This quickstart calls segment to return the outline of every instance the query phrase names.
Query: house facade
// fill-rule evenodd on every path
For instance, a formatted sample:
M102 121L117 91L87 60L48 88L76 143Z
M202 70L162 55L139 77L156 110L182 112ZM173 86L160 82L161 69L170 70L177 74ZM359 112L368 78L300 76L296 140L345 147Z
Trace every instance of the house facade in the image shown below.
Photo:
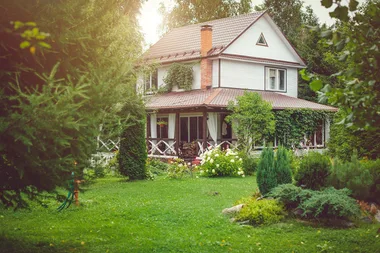
M136 89L146 95L146 109L148 114L147 127L147 137L148 155L154 157L198 157L210 146L217 146L228 147L236 145L236 137L230 124L226 122L225 118L229 113L227 106L230 101L234 101L246 91L259 93L263 99L271 103L274 110L308 108L313 110L336 111L336 108L311 102L297 98L298 90L298 70L305 67L305 63L266 12L257 12L249 14L201 23L174 29L168 33L148 50L144 56L145 63L155 65L154 70L139 76ZM191 66L193 74L192 89L184 90L180 85L173 87L171 92L160 94L154 92L166 86L164 79L173 63L180 63ZM303 145L313 148L323 148L329 136L329 121L324 121L313 136L305 136ZM275 140L266 140L276 147L279 143ZM255 148L260 148L264 143L257 143Z

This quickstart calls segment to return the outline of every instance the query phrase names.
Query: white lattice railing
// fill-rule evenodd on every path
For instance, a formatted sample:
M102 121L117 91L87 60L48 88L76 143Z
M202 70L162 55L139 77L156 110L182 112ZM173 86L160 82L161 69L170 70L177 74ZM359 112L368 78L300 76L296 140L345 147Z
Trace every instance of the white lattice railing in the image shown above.
M148 140L148 156L153 157L177 157L176 146L176 141L173 139L152 139Z
M106 151L111 152L117 150L119 150L120 142L120 138L115 139L117 140L108 139L104 140L99 137L101 136L98 136L97 141L97 150L100 151Z

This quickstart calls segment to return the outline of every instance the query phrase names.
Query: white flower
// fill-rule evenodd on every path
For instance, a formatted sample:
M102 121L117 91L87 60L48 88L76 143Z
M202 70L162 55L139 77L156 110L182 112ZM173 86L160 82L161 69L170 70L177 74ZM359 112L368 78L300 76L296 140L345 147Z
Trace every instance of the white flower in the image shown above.
M216 164L216 167L219 168L219 164Z
M211 165L214 161L213 159L210 159L210 160Z
M239 161L242 161L242 158L240 158Z
M242 176L243 177L245 177L244 173Z
M182 164L178 164L178 167L182 167L183 165Z
M200 170L200 174L203 175L204 171L202 170Z
M191 163L190 162L186 165L191 166Z
M212 169L212 173L215 173L215 169Z
M215 157L218 157L219 155L220 154L215 154Z
M233 163L236 161L233 159L231 159L230 162Z
M234 157L237 159L240 157L236 156Z

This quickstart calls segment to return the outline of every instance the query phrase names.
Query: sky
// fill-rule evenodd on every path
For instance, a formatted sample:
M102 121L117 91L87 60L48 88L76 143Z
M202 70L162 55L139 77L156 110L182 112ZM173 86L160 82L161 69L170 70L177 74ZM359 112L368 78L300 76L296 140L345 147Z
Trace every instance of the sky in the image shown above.
M139 22L144 36L145 42L145 46L147 49L151 45L155 43L159 38L159 27L162 22L162 17L159 13L159 7L161 2L163 2L165 6L170 8L173 4L173 0L149 0L144 3L140 13ZM329 10L322 6L319 0L304 0L304 6L310 5L315 13L318 17L321 23L325 23L331 25L334 21L330 18L329 14ZM262 4L263 0L252 0L252 4L255 5ZM364 2L362 0L358 2Z

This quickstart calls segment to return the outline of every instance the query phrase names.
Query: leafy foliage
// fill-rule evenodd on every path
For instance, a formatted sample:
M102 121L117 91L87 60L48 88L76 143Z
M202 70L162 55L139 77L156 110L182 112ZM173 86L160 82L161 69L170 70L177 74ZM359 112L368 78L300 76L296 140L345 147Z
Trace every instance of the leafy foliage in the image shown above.
M327 100L330 104L338 106L344 111L345 118L340 123L355 130L366 130L377 133L380 125L380 116L378 113L380 106L380 94L379 90L380 76L378 69L379 64L378 60L380 56L380 36L378 24L380 21L380 1L367 1L362 7L357 10L358 1L354 0L350 0L349 7L341 5L341 0L326 0L321 3L326 7L331 6L334 2L336 6L334 11L330 12L330 16L343 22L345 29L329 30L322 30L321 35L326 38L326 43L333 45L340 54L339 60L346 66L340 71L330 76L335 77L343 84L339 87L334 87L328 83L325 83L324 88L320 90L322 95L322 100ZM348 14L349 10L351 13L352 19ZM319 77L315 77L314 84Z
M240 176L244 177L245 176L244 172L242 168L243 163L241 156L240 158L238 153L232 150L228 149L225 151L220 150L220 148L216 148L205 152L202 156L202 160L200 170L200 175L203 176L212 177L235 176Z
M342 162L337 159L334 160L332 165L331 172L329 179L329 185L330 185L338 189L345 188L349 188L352 192L352 196L356 198L362 200L367 200L370 195L370 188L373 183L373 179L371 175L369 170L363 169L355 153L352 157L350 162Z
M178 179L182 178L187 175L192 175L192 169L191 164L187 164L183 159L177 158L172 161L171 161L169 167L168 165L167 173L168 171L167 177L173 179Z
M373 180L373 183L370 188L370 193L369 200L374 201L380 204L380 159L376 159L378 160L365 160L361 162L361 166L364 170L368 170L370 173Z
M122 175L128 176L130 180L138 180L145 179L146 175L146 165L147 155L145 135L145 125L143 120L139 121L134 125L127 127L121 137L120 143L119 156L119 170Z
M88 1L34 1L17 0L1 4L5 11L0 18L1 53L0 66L0 105L2 109L0 115L0 134L2 142L0 146L1 180L0 195L6 196L6 192L14 192L15 202L9 197L4 203L13 206L26 204L21 197L21 192L28 192L27 196L32 198L41 191L53 191L57 185L64 186L72 171L79 176L81 170L87 166L89 155L95 151L96 147L94 140L99 133L99 126L105 118L113 123L127 120L119 117L118 113L121 106L116 106L124 100L133 78L130 74L133 69L133 62L140 52L140 37L137 27L133 26L133 20L140 5L139 1L123 9L131 14L128 16L119 9L123 4L116 0L106 1L102 0Z
M173 7L169 12L162 3L160 11L164 18L162 29L164 32L170 30L174 28L183 26L185 25L199 23L211 20L229 17L230 16L234 16L250 12L251 8L251 0L243 0L239 1L233 0L207 0L203 1L185 0L176 0Z
M282 204L281 204L275 200L271 200L265 199L259 201L253 198L246 198L239 201L238 200L238 204L242 203L244 206L238 214L236 218L237 221L248 221L252 225L260 225L276 223L280 221L284 216L284 212Z
M259 161L259 157L256 157L250 154L246 154L245 152L239 152L239 155L242 159L242 165L244 172L245 175L253 175L255 171L256 172Z
M295 179L298 186L304 185L303 186L309 189L317 190L326 185L327 178L330 172L331 163L328 156L321 154L317 152L310 152L302 158L299 169L295 175Z
M280 146L277 151L276 154L275 166L275 170L277 174L277 183L278 185L283 184L291 184L292 182L292 175L291 171L290 162L287 151L284 147Z
M281 144L289 148L298 145L303 138L305 134L309 135L315 132L319 124L331 114L329 112L319 111L308 109L286 109L284 110L280 110L275 112L275 120L276 124L275 133L276 137Z
M160 175L164 174L167 170L169 165L167 163L163 162L158 159L147 158L147 170L156 175Z
M165 78L163 79L166 85L167 89L167 91L171 91L176 85L179 89L191 90L192 86L193 78L193 73L192 66L178 63L173 63L170 67Z
M262 152L258 166L257 175L257 183L260 191L262 195L265 195L270 192L271 189L277 186L277 174L275 170L274 163L274 156L273 149L271 148L266 147Z
M245 92L243 96L237 97L237 102L230 101L227 108L233 113L225 118L230 122L232 122L232 126L244 151L248 154L252 148L254 143L260 141L265 137L273 134L275 125L274 117L271 104L263 100L259 94L255 92Z
M361 131L355 130L348 128L343 124L336 124L343 120L346 116L343 111L339 111L335 116L332 124L330 130L330 138L328 144L328 150L332 157L336 157L343 161L349 161L355 150L356 150L359 158L366 157L371 159L375 159L380 158L380 144L378 140L380 137L380 132L370 132L361 130Z
M298 206L301 201L300 196L301 196L302 188L296 186L292 184L282 184L272 189L268 196L272 197L282 202L288 208L295 208Z

